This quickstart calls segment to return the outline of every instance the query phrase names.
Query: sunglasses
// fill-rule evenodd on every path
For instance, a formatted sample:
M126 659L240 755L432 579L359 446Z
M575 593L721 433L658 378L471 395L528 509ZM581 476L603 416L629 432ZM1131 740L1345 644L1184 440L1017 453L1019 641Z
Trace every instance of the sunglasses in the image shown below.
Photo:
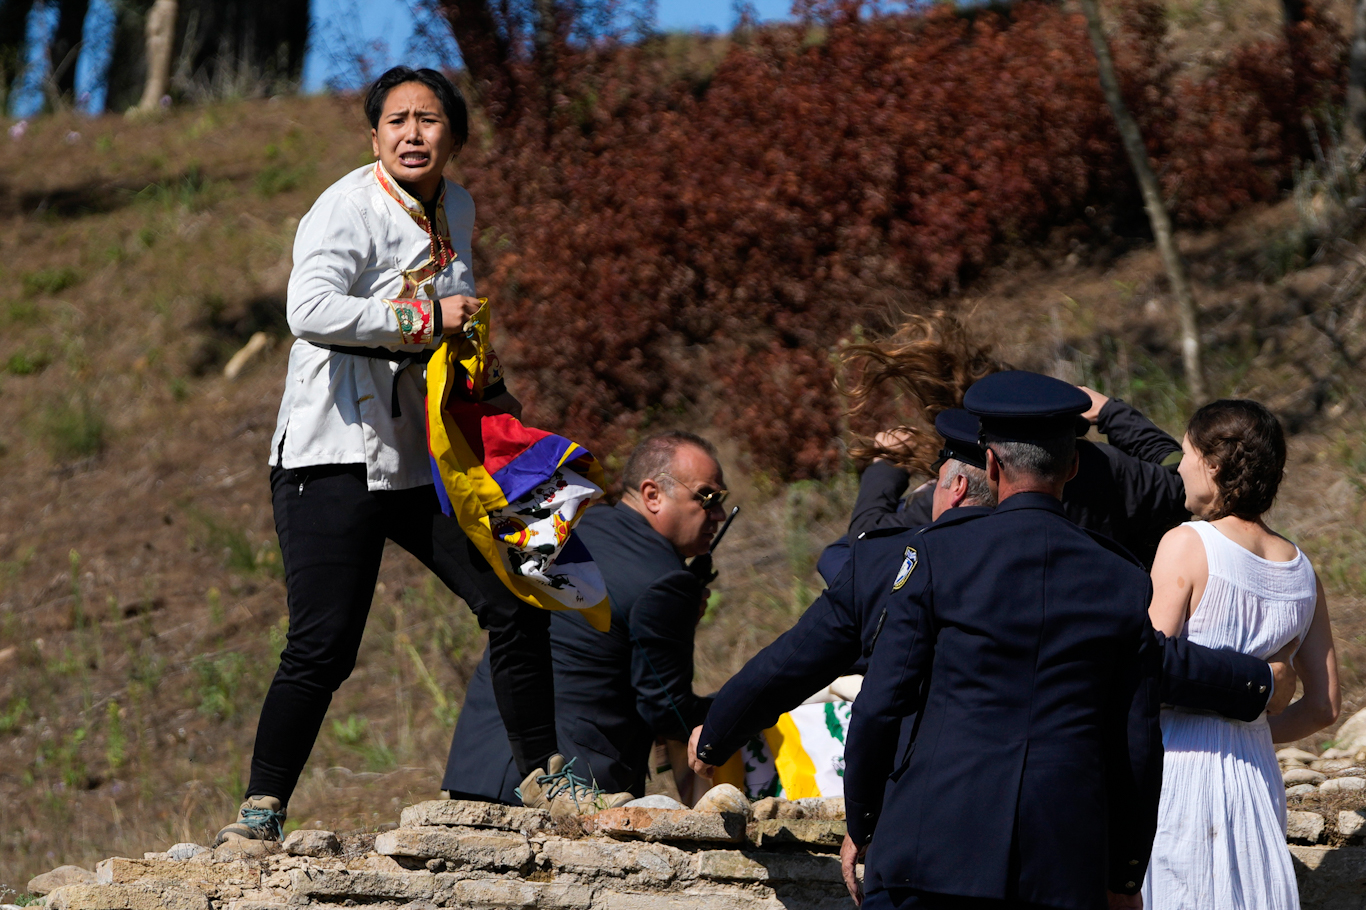
M694 490L676 477L667 471L661 471L657 476L666 476L692 493L692 498L697 501L704 511L708 511L721 508L729 494L725 489L712 490L705 493Z

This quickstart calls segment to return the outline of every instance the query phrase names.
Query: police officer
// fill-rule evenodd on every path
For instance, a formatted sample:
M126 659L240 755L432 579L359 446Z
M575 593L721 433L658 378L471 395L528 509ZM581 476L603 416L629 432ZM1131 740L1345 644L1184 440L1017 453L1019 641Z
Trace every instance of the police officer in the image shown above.
M874 529L855 542L844 565L795 625L752 658L718 693L703 723L691 731L689 760L694 771L706 776L751 738L841 675L863 672L885 608L885 596L892 587L907 544L904 527ZM1166 639L1159 634L1163 659L1162 702L1211 711L1244 721L1284 709L1295 692L1295 679L1287 654L1274 655L1270 664L1230 651L1215 651L1178 639ZM943 438L930 507L933 519L985 514L996 503L986 477L986 454L979 444L980 429L977 417L961 409L948 409L936 417L936 429Z
M1161 787L1162 747L1159 718L1162 651L1147 615L1152 588L1143 566L1110 539L1079 528L1063 513L1062 492L1079 465L1074 424L1090 400L1077 388L1039 374L1008 370L982 379L966 392L964 406L981 418L988 476L1000 502L991 514L955 515L895 541L905 549L886 601L885 618L847 735L845 787L848 833L842 857L852 894L859 899L853 873L857 851L871 845L866 864L867 905L878 910L939 907L1104 908L1133 905L1148 862ZM911 743L899 765L895 761L904 717L914 714ZM979 806L971 826L960 823L964 805Z
M1079 466L1077 476L1063 489L1064 512L1079 526L1104 533L1128 549L1149 567L1163 533L1190 517L1184 503L1184 487L1174 468L1181 455L1180 443L1126 402L1083 388L1090 400L1087 411L1077 423L1077 434L1084 435L1093 423L1108 438L1109 444L1080 440L1078 444ZM932 491L921 488L903 501L909 482L909 472L885 459L875 459L864 471L851 517L848 540L877 528L916 528L930 522ZM841 550L838 542L822 554L820 569L828 580L837 568ZM891 446L899 440L891 433L882 433L878 443Z

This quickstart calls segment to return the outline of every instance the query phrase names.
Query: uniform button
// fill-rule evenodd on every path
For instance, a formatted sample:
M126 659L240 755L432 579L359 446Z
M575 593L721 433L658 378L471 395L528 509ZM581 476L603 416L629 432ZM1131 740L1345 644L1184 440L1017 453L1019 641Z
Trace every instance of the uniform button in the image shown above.
M1129 861L1129 865L1134 866L1138 865L1138 860L1134 859Z
M1267 689L1267 687L1263 685L1259 687L1259 694L1261 693L1265 693Z
M1136 887L1136 883L1134 881L1130 881L1126 883L1126 887L1128 888L1132 888Z
M1253 686L1253 682L1252 681L1248 681L1247 683L1247 687L1250 691L1251 690Z

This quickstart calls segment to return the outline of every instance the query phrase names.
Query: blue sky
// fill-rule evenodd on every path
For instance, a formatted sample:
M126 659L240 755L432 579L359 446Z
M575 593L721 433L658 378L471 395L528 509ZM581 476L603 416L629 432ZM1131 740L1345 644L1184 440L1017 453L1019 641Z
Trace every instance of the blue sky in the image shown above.
M453 42L432 43L414 36L419 24L413 13L411 0L311 0L312 34L303 76L305 92L319 92L332 84L355 88L369 77L398 62L423 65L449 63L456 54ZM108 66L109 50L108 38L113 20L111 0L91 0L85 28L87 40L77 63L76 90L81 108L94 114L102 111L104 102L103 75ZM656 23L659 30L730 30L736 19L733 0L656 0ZM28 117L42 108L40 88L47 67L41 53L30 53L29 66L12 99L11 114ZM56 3L38 3L30 17L27 32L30 48L42 49L56 22ZM751 0L760 19L786 18L790 11L791 0ZM356 61L364 59L374 72L364 73Z

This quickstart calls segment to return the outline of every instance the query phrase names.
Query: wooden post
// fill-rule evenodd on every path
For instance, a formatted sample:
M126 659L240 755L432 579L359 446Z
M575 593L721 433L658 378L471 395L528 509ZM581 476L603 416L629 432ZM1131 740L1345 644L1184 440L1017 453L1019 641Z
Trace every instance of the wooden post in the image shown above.
M178 2L174 0L156 0L147 16L146 25L146 54L148 75L143 94L137 108L138 112L150 112L158 109L161 99L168 94L172 58L173 54Z
M1080 0L1087 22L1088 32L1098 63L1101 86L1121 137L1125 151L1140 186L1146 212L1178 306L1183 364L1190 396L1198 406L1207 400L1196 307L1183 263L1175 243L1170 220L1156 177L1149 162L1146 147L1137 124L1124 103L1103 29L1096 0Z

